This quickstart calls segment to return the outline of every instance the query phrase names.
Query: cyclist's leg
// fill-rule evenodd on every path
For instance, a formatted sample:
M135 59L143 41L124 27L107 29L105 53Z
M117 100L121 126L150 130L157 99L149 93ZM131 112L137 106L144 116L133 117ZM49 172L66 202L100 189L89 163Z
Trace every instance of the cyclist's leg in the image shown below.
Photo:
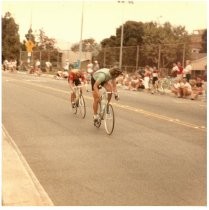
M75 98L76 98L75 92L72 91L71 94L71 103L74 102L75 102Z
M98 111L98 104L100 99L98 97L95 91L94 90L93 85L94 87L95 81L93 77L91 77L91 84L92 88L93 102L93 112L94 118L96 118Z
M105 83L104 82L103 86L106 90L108 92L112 92L113 89L112 85L110 81L109 81ZM110 94L108 94L108 104L110 102L112 95L112 93Z
M75 88L76 84L74 79L71 84L71 103L75 103L75 101L76 95L74 90L73 89L74 86Z

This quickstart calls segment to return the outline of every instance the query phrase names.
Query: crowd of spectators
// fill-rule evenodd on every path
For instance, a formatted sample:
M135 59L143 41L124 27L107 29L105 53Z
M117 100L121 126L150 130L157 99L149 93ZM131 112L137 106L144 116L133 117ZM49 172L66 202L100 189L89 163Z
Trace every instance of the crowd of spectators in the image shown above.
M157 82L159 78L159 72L155 66L153 67L149 67L148 65L146 66L145 66L144 70L139 70L135 71L132 73L124 73L124 75L117 78L117 84L124 87L124 89L136 91L142 89L148 91L152 89L153 92L156 87L157 89Z
M169 81L173 84L168 87L168 91L172 93L179 98L189 98L192 100L198 99L198 96L203 95L206 90L206 82L199 75L192 79L192 67L191 62L187 59L185 68L183 68L180 62L173 63L173 67L171 71L171 77ZM136 71L133 73L125 73L124 75L117 78L117 84L125 89L134 91L142 89L153 94L159 91L161 83L163 78L160 78L160 71L154 66L150 68L147 64L143 71Z
M199 76L192 78L192 66L190 60L187 60L184 69L180 62L173 63L173 66L171 70L172 85L169 87L169 91L179 98L189 98L193 100L197 99L199 95L206 94L206 81ZM132 91L143 90L147 92L151 92L153 94L159 91L161 78L160 77L160 72L155 66L151 67L147 65L142 70L138 70L131 73L127 72L117 78L117 85L122 87L124 89ZM87 65L84 70L86 79L90 82L90 80L92 73L98 70L99 66L98 61L94 60L93 63L89 60ZM55 78L58 79L62 78L63 79L67 79L69 75L69 71L75 67L69 64L67 59L62 69L57 71ZM12 72L17 71L17 60L13 59L8 60L4 60L3 65L3 69L4 71L8 70ZM40 61L37 59L34 64L29 70L30 74L34 73L41 74ZM52 65L50 62L46 62L47 72L51 71Z
M10 59L9 62L6 58L3 63L3 69L4 71L8 70L12 72L15 72L17 69L17 61L14 59Z

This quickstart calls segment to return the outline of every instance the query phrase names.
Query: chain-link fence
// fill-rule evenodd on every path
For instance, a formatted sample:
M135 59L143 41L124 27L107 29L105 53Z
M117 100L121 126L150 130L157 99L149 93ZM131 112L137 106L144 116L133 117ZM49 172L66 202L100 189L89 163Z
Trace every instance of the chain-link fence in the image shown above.
M29 55L27 51L21 51L20 54L20 61L21 65L20 66L20 70L26 70L28 66L34 66L36 61L39 60L41 64L41 68L43 72L47 70L46 66L46 62L50 62L52 64L52 68L50 68L54 71L56 71L59 69L63 69L66 64L68 65L72 64L73 66L79 59L81 56L81 68L84 68L86 63L85 61L93 59L92 58L92 53L90 52L82 52L80 55L79 52L74 52L70 50L41 50L39 51L34 51L30 54Z
M169 75L172 67L172 63L175 62L180 61L184 67L186 54L188 57L189 48L186 49L186 43L179 43L177 44L152 45L154 44L139 46L124 46L122 49L122 69L127 72L133 72L137 70L143 70L146 65L153 67L154 66L160 69L162 76ZM108 67L112 66L116 62L120 62L119 58L120 56L120 47L106 47L101 50L98 56L98 58L101 67Z
M146 65L153 66L157 67L160 71L162 75L160 76L165 76L169 75L172 67L172 63L175 62L180 61L184 67L185 61L185 57L188 56L189 48L186 48L186 43L179 43L177 44L172 44L154 45L154 44L139 46L124 46L122 49L122 69L127 72L131 73L131 72L143 70ZM50 61L52 65L52 69L61 69L66 63L73 64L81 59L81 68L84 69L86 68L86 60L92 60L92 52L82 52L81 54L78 52L74 52L70 50L42 50L32 52L30 57L28 57L28 53L25 51L20 51L20 60L23 67L29 64L34 65L37 59L41 61L41 69L45 70L45 66L46 61ZM98 60L100 67L111 67L114 63L119 62L120 52L120 47L107 47L101 49L99 53L94 59Z

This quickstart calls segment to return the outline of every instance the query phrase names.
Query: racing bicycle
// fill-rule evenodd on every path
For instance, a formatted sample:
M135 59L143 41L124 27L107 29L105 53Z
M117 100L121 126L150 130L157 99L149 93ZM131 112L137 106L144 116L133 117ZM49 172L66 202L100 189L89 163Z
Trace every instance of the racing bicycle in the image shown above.
M85 101L83 96L82 91L83 86L80 85L78 86L73 87L73 88L75 92L76 97L75 100L75 104L72 108L73 113L76 114L80 115L83 118L85 118L86 114L86 108Z
M115 94L116 97L116 93L112 92L107 92L106 90L102 93L98 106L98 114L99 118L94 122L94 126L98 128L101 126L102 120L104 120L105 129L107 134L110 135L113 133L115 122L115 118L113 106L109 103L108 102L108 94Z

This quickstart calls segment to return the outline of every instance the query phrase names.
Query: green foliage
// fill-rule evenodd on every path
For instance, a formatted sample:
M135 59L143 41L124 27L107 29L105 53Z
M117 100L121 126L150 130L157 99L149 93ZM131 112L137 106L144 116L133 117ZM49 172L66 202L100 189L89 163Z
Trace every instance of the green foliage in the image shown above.
M183 53L184 48L186 53L185 56L189 58L189 37L184 27L180 26L174 27L168 22L164 23L164 25L159 25L154 22L149 22L145 23L133 21L128 21L124 24L123 41L123 65L135 65L136 63L137 46L139 46L139 66L150 65L158 65L159 54L160 52L160 63L163 64L163 67L169 67L173 62L178 60L182 61ZM121 25L120 27L116 29L116 36L112 36L109 38L104 39L101 43L102 48L112 47L116 47L120 48L120 44L122 27ZM106 63L110 64L114 59L119 60L119 56L120 50L113 50L107 54L107 49L106 51ZM126 48L126 46L135 46L135 48ZM98 57L103 57L100 55L105 53L101 51Z
M33 48L33 60L40 59L41 57L41 61L43 64L44 65L46 61L51 61L49 62L55 63L59 62L61 56L57 49L56 50L55 43L56 43L55 39L51 38L48 37L45 33L43 29L39 29L39 33L35 36L32 30L31 27L26 35L25 34L26 40L24 40L22 45L21 46L23 51L25 51L26 50L25 45L26 41L31 40L36 46L37 47Z
M37 43L37 50L54 50L55 48L55 43L56 43L55 39L51 38L49 38L49 37L45 35L45 33L43 29L39 29L39 35L38 35L36 43Z
M12 17L10 12L7 12L3 18L2 16L2 61L6 59L8 60L10 59L14 59L18 60L20 51L20 40L18 32L19 31L19 27L15 22L14 18Z
M97 43L96 42L93 38L88 39L82 40L82 52L92 52L93 57L96 57L98 54L100 50L100 45ZM79 43L75 43L75 44L71 46L71 50L75 52L78 52L79 50Z

